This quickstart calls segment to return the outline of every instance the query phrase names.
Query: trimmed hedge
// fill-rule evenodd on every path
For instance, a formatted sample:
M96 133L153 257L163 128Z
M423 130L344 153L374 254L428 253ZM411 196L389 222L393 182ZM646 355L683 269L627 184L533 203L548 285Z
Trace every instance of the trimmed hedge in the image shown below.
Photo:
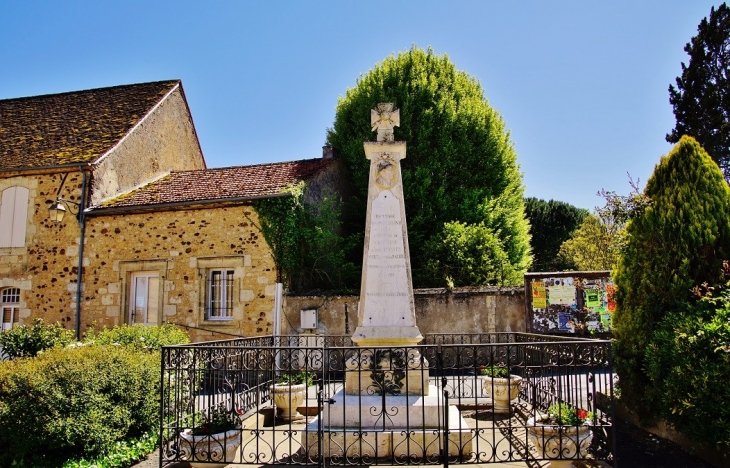
M120 346L80 346L82 347L49 350L33 358L0 362L0 447L0 466L58 467L70 458L91 457L108 452L113 448L116 441L140 436L156 427L158 422L159 400L159 354L144 352Z
M189 343L189 337L186 332L172 324L167 323L160 326L134 325L126 325L116 326L110 329L105 328L98 332L92 329L87 332L84 337L84 341L88 343L104 344L105 345L112 344L125 346L140 350L160 350L162 346Z
M60 346L65 346L75 341L75 335L73 331L66 329L59 323L49 324L45 323L42 319L38 318L31 324L12 328L4 332L0 333L0 345L8 358L12 359L20 357L32 357L45 350Z
M65 346L73 341L74 333L58 324L47 324L38 318L31 326L17 327L0 335L0 341L14 360L0 363L0 459L0 466L58 467L68 460L87 458L101 460L114 466L132 455L139 456L150 444L143 434L157 430L159 419L159 391L160 361L159 350L162 346L189 343L189 336L170 323L159 327L125 325L86 334L83 344Z

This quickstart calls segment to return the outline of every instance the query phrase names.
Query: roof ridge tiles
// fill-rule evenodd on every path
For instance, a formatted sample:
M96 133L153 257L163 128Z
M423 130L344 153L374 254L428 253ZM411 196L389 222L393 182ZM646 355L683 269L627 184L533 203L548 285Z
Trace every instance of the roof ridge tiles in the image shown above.
M49 93L37 95L22 96L9 98L0 98L0 103L11 101L28 100L46 98L54 96L63 96L105 90L111 90L115 89L139 86L152 85L170 83L171 85L181 83L181 79L175 79L171 80L160 80L140 83L136 83L108 86L104 86L92 88L54 93Z
M329 163L335 159L312 158L308 159L285 161L253 164L247 165L239 165L219 167L212 167L204 169L198 169L174 171L171 171L172 174L202 172L207 172L216 170L220 170L244 168L252 168L265 166L288 165L298 163L303 163L320 161Z
M291 184L309 180L330 166L335 160L317 158L313 159L220 168L213 168L185 171L172 171L166 176L102 202L92 207L93 211L117 208L131 209L148 207L158 205L169 205L192 204L214 200L220 201L263 198L277 196ZM276 170L277 166L285 169L288 165L292 169ZM217 176L226 172L231 173L226 177ZM269 168L276 169L270 172Z

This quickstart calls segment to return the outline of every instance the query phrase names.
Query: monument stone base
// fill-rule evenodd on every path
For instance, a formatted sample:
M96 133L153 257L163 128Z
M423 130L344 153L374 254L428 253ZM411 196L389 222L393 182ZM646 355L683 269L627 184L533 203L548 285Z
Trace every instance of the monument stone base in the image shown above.
M351 371L345 373L345 392L355 398L360 394L367 398L371 395L379 393L379 384L373 380L371 371L363 369L362 371ZM428 383L429 377L429 372L427 368L422 370L406 370L401 389L401 395L407 395L420 396L429 394L429 387ZM384 371L388 374L392 371Z
M323 428L322 453L324 457L410 458L431 458L438 457L444 434L440 430L442 413L436 395L437 389L433 386L430 396L349 396L342 390L334 396L335 403L325 406L321 415ZM456 406L449 405L448 452L450 456L470 455L474 436ZM316 419L307 425L302 442L310 457L320 456L318 431L319 421Z
M374 395L383 393L393 395L413 395L420 396L429 394L429 376L428 361L422 356L417 348L395 348L389 349L375 348L365 349L353 355L346 361L345 384L345 390L348 395Z
M323 431L323 447L322 456L326 458L334 457L367 458L391 458L402 459L406 457L418 459L435 458L440 457L440 449L443 439L443 432L435 429L406 430L405 428L386 431L362 430L350 428L328 428ZM472 452L472 441L474 436L465 425L465 421L461 418L455 409L456 415L453 419L462 419L460 430L458 420L454 423L450 422L450 427L448 435L448 456L455 457L461 455L465 457L470 457ZM305 433L305 443L308 457L319 457L319 442L317 430L317 420L307 426Z

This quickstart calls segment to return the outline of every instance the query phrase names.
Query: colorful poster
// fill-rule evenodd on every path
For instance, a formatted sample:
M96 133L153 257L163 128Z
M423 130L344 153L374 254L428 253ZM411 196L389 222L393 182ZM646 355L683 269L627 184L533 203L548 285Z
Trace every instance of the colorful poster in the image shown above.
M558 329L562 331L567 331L574 332L574 328L570 326L572 321L572 314L562 312L558 314Z
M532 282L532 309L543 309L547 308L547 297L546 288L542 282Z
M548 289L548 294L549 302L552 306L554 304L567 305L571 306L575 304L575 296L576 288L573 286L550 286Z
M606 284L607 307L609 312L614 312L616 309L615 296L616 290L616 286L613 284Z
M611 314L609 313L604 313L600 315L601 318L601 322L605 330L609 330L611 327Z
M589 309L598 309L601 305L601 293L599 289L585 289L585 307Z

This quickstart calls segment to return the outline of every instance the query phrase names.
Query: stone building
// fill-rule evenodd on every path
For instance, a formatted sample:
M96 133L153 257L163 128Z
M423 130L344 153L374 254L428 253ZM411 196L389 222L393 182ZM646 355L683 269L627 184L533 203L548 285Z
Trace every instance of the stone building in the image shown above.
M0 100L0 303L3 329L39 318L83 332L88 326L110 326L123 323L176 323L189 327L193 339L222 338L214 332L248 336L272 333L276 272L269 248L256 226L258 220L252 201L264 197L281 196L286 186L305 181L309 198L316 200L324 188L335 190L341 168L337 160L328 158L248 166L207 169L180 81L163 81L50 95ZM59 213L66 213L60 222L50 218Z

